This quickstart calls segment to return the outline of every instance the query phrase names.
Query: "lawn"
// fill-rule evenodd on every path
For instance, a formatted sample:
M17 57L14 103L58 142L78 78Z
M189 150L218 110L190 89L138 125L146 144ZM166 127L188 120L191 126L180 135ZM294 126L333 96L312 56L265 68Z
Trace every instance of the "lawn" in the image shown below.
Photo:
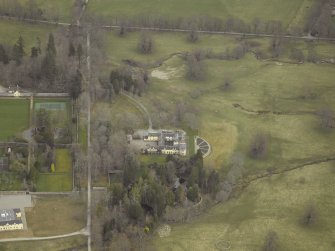
M296 0L292 1L288 0L279 1L273 0L258 0L254 1L242 0L184 0L180 1L176 0L163 1L157 0L115 0L111 1L107 0L90 0L88 6L88 12L113 19L117 18L145 16L161 16L173 19L181 17L203 16L205 15L218 18L225 19L232 16L239 18L247 22L252 22L256 17L264 21L275 20L282 21L286 28L300 10L300 6L304 4L305 0Z
M21 34L24 41L24 47L26 55L30 55L31 46L32 47L37 45L37 38L40 38L42 46L42 49L44 49L44 45L46 44L49 33L54 31L56 29L55 26L43 25L29 24L20 22L12 21L0 20L0 44L8 45L11 49L14 44L15 44Z
M55 167L55 173L39 173L36 186L38 191L49 192L61 192L72 191L73 186L72 175L72 161L70 151L67 149L56 149L55 152L56 156Z
M73 232L78 231L85 227L85 221L86 217L85 210L85 200L78 195L67 196L51 195L40 197L35 198L35 205L33 208L26 210L26 214L27 222L29 229L33 231L34 236L49 236L56 235L65 234Z
M29 100L23 99L0 99L0 116L1 120L0 125L0 141L5 141L18 135L24 130L29 127Z
M48 250L48 251L71 250L83 251L87 250L87 237L81 236L74 236L76 237L71 237L52 240L36 241L24 241L18 242L0 243L0 250L7 251L23 251L27 250L42 251Z
M72 163L71 154L69 150L67 149L56 149L55 152L56 152L55 171L57 173L67 172L71 172L72 168Z
M333 215L335 208L334 200L335 196L333 190L334 162L310 166L281 175L277 175L259 180L249 185L241 195L223 204L219 204L200 217L186 224L178 224L172 225L171 236L164 238L155 237L154 242L155 250L217 250L215 246L225 241L229 241L231 245L231 250L247 251L254 250L260 250L268 230L276 231L278 235L280 250L293 250L297 251L314 250L323 251L334 250L335 219ZM308 227L301 226L300 221L306 207L310 202L314 204L319 214L315 225Z

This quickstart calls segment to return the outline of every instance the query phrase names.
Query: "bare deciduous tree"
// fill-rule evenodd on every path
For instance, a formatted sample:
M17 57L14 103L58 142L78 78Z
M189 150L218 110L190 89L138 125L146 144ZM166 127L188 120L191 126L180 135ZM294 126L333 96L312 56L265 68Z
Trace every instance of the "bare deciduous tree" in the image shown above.
M186 60L187 68L187 77L189 80L196 81L201 81L205 79L207 74L207 70L205 64L201 61L203 60L197 60L197 58L192 54L190 55L188 55Z
M333 110L329 107L325 107L318 111L317 114L319 116L321 123L321 127L324 129L330 129L335 128L335 115Z
M140 38L138 44L138 51L143 54L149 54L153 52L154 46L154 42L151 35L147 32L142 32L140 36Z

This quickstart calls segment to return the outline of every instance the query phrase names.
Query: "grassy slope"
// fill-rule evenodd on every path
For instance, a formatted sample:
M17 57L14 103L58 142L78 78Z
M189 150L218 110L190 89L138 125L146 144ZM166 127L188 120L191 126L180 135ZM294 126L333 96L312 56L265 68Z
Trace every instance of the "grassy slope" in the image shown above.
M91 0L88 6L88 11L92 13L98 13L103 16L110 17L128 17L151 14L156 15L160 15L173 18L180 17L200 15L206 15L225 19L231 16L237 17L249 22L250 22L257 17L264 21L273 20L278 20L282 21L285 27L289 24L296 14L304 0L286 0L282 1L270 0L259 0L255 1L241 0L185 0L181 1L175 0L164 1L158 0L115 0L111 1L105 0Z
M47 39L49 33L55 31L55 26L40 25L26 24L19 22L12 21L0 20L0 43L12 47L15 42L16 42L20 35L24 38L25 51L28 56L30 53L30 48L37 45L36 38L39 37L43 46L42 49L44 49L44 44L46 43Z
M222 240L231 242L232 250L247 251L259 250L263 242L267 231L272 230L276 231L279 238L280 250L293 250L297 251L314 250L326 251L334 249L334 233L335 220L332 216L335 209L333 188L334 162L332 163L310 166L285 174L259 180L250 185L238 198L234 198L213 208L204 215L187 224L172 225L171 236L166 238L155 238L154 243L157 250L215 250L215 244ZM311 202L315 204L319 215L316 225L310 228L302 227L299 222L305 207Z
M6 99L0 99L0 116L1 120L0 125L0 141L8 140L8 137L13 137L18 134L25 129L29 127L29 101L24 99L15 100L11 99L12 100Z
M49 197L38 198L34 207L26 212L27 222L28 226L33 232L34 236L47 236L63 234L74 232L79 230L85 226L85 207L83 202L78 199L80 198L74 198L66 196L47 196Z
M0 250L9 251L23 251L27 250L42 251L48 250L49 251L70 250L74 250L82 251L87 250L87 238L82 236L77 236L73 237L59 239L43 241L31 241L3 243L0 243ZM77 247L82 247L80 248Z

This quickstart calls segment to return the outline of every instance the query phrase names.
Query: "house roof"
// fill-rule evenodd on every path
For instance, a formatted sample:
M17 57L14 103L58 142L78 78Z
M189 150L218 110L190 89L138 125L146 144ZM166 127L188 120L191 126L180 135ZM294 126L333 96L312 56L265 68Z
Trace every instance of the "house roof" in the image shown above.
M21 212L21 210L16 208L17 209L0 209L0 226L4 226L8 224L10 225L17 224L21 224L22 222L21 218L17 218L16 215L16 214Z

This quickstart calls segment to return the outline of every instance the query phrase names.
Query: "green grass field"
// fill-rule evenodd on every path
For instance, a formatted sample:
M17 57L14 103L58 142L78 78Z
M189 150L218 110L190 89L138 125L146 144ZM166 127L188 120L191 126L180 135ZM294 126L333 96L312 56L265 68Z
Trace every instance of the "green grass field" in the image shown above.
M274 0L258 0L254 1L242 0L209 0L205 1L201 0L185 0L181 1L173 0L166 1L154 0L147 0L143 1L139 0L116 0L112 1L104 0L91 0L88 5L88 11L91 13L111 18L115 18L145 16L151 15L156 16L162 16L173 19L180 17L189 17L199 15L205 15L225 19L232 16L237 17L247 22L251 22L253 19L258 18L265 21L274 20L278 20L283 22L284 27L287 27L297 14L300 16L300 12L305 12L299 9L302 5L305 7L310 5L305 4L305 2L309 3L312 1L296 0L292 1L288 0L284 0L279 2Z
M333 188L334 162L310 166L284 174L258 180L247 187L239 197L234 198L223 204L219 204L198 218L186 224L180 224L172 225L171 236L164 238L156 237L153 242L156 250L166 251L171 250L175 251L188 250L218 250L215 245L219 245L221 241L229 241L231 245L231 250L248 251L261 250L266 235L269 230L274 230L278 234L280 250L288 250L303 251L308 250L329 251L334 249L335 220L332 216L335 209ZM318 217L314 226L308 227L302 226L300 222L306 206L312 202L317 209Z
M44 45L46 44L49 33L55 31L55 26L42 25L30 24L20 22L12 21L0 20L0 44L8 45L10 49L15 44L21 34L24 41L24 48L26 55L30 55L31 46L32 47L37 45L37 38L40 38L42 46L42 49L44 49Z
M55 173L39 173L36 186L38 191L49 192L64 192L72 190L72 161L70 153L68 149L56 149L55 152L56 156L55 167Z
M29 127L29 100L21 99L0 99L0 116L1 120L0 125L0 141L5 141L20 134L21 132Z
M0 250L7 251L23 251L28 250L43 251L47 250L51 251L68 250L66 249L71 250L76 249L74 250L82 251L87 250L87 238L82 236L74 236L76 237L71 237L58 239L54 240L36 241L13 242L7 243L0 243Z
M67 172L71 172L72 166L72 161L70 151L67 149L56 149L56 155L55 168L55 172L58 173Z

